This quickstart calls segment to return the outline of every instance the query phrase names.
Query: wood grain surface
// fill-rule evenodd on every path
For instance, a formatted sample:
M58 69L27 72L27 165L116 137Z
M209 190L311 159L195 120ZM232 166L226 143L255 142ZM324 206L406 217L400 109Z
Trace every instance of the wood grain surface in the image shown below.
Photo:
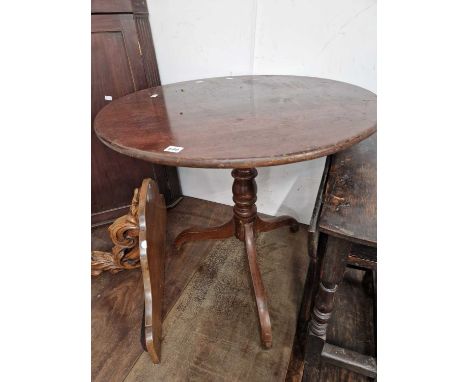
M328 175L327 185L319 223L320 231L358 243L374 247L377 245L377 134L374 135L350 148L334 155L332 161Z
M287 227L259 235L257 239L258 260L269 295L269 306L271 314L274 343L271 349L265 351L258 339L258 327L255 302L252 298L248 270L248 265L243 246L234 238L218 241L200 266L181 296L169 313L163 324L162 362L157 366L153 365L147 353L142 354L125 380L129 382L142 381L283 381L287 370L296 328L296 322L308 263L305 226L296 234L291 234Z
M102 142L118 152L155 163L191 167L246 168L277 165L312 159L333 153L346 148L364 139L376 131L376 95L362 88L341 82L318 78L294 76L238 76L240 77L216 78L184 82L147 89L129 95L112 102L100 111L95 120L95 131ZM175 153L163 151L169 146L183 147L182 151Z
M335 309L329 323L327 334L327 342L364 354L376 355L376 350L374 339L373 298L372 292L363 281L365 271L347 268L342 282L335 296ZM306 324L298 328L286 379L285 382L298 382L302 381L304 365L304 348L306 336ZM333 382L337 381L356 382L367 382L373 379L339 367L323 361L318 372L319 377L317 382Z
M363 282L365 272L347 268L344 279L339 288L335 296L335 307L327 331L327 342L363 354L376 355L374 336L373 305L373 298L372 291L368 290ZM320 372L320 381L368 381L372 379L338 367L323 362Z
M114 99L147 87L144 75L144 68L137 50L138 38L132 15L126 14L100 15L91 16L92 31L91 36L92 55L91 66L91 122L108 101L104 98L109 95ZM120 215L114 215L108 211L120 207L127 206L130 202L133 189L140 186L144 177L154 177L153 165L121 155L102 144L96 136L91 127L91 210L94 215L93 222L98 223L104 219L102 212L110 213L113 219Z
M152 365L148 355L144 351L140 340L143 309L143 289L141 273L139 269L113 275L106 273L92 279L92 380L102 382L122 382L133 368L140 364L139 356L145 357L147 370L160 367ZM344 280L336 293L335 312L330 321L328 332L328 341L333 344L366 354L374 354L373 327L372 293L366 290L362 282L362 271L347 269ZM215 245L219 245L224 242L208 241L186 243L178 256L170 244L167 247L165 291L163 311L163 317L170 311L199 267L204 268L203 261ZM221 224L232 215L232 207L193 198L187 197L176 207L168 211L168 242L172 243L175 237L180 231L193 225L201 225L205 226ZM291 239L293 248L295 241L306 242L306 234L302 229L297 234L291 235L286 228L262 235L268 240L259 247L260 264L262 268L270 250L282 250L282 256L287 256L290 249L278 245L284 243L275 236ZM273 368L268 372L273 381L279 376L274 373L283 375L288 370L287 382L297 382L302 379L303 357L300 338L297 338L288 368L287 361L283 369ZM369 379L346 370L324 363L321 369L321 382L336 381L361 382ZM93 230L92 239L92 249L108 251L112 246L105 226ZM246 307L241 303L240 307L249 325L255 325L255 306L251 296L245 300L250 303L250 311L246 312ZM260 348L258 337L258 327L254 327L255 331L248 341L238 347L240 355L252 345ZM276 318L278 314L275 303L269 302L273 321L273 336L277 333L275 322L280 323ZM278 279L270 288L270 276L265 275L265 282L271 292L276 293L278 286L282 286L282 279ZM213 357L212 353L206 352L198 358L198 365L203 365L203 357ZM193 367L191 380L196 380L200 372L197 367ZM282 345L280 339L275 336L274 348L265 352L267 353ZM224 360L226 363L237 362L239 355L231 354L231 359ZM211 272L209 276L217 280L223 273ZM264 353L259 353L254 362L262 363ZM238 272L239 276L244 275L248 288L248 273ZM163 363L167 354L163 342L162 355ZM291 349L285 346L283 350L284 354L291 353ZM218 332L218 326L213 326L213 338ZM145 381L145 374L140 373L141 381ZM175 376L176 381L183 377ZM299 286L297 293L302 294ZM237 246L241 251L241 247L237 241ZM261 268L263 272L271 270Z
M100 109L110 102L108 98L115 100L124 95L153 86L160 86L159 75L148 18L148 14L145 0L92 0L91 33L91 121L93 121ZM134 159L120 154L102 144L96 136L92 126L91 138L92 161L91 165L92 213L92 225L98 225L107 223L126 213L133 189L140 186L143 179L149 177L155 179L168 205L177 201L181 194L177 171L174 167L160 166Z
M161 195L157 185L152 179L145 179L143 182L139 192L138 214L139 230L139 253L143 280L145 304L144 331L146 349L150 355L153 362L156 364L160 362L162 331L162 311L164 290L166 231L166 208L163 195Z
M291 232L297 232L299 227L298 223L294 218L287 216L265 219L260 218L257 214L256 202L257 198L257 188L255 180L257 169L235 169L231 172L234 179L232 188L234 205L232 220L221 226L205 228L194 227L180 233L175 241L176 248L180 248L185 242L212 239L219 239L234 236L245 244L245 249L249 264L249 269L254 293L257 304L262 344L269 349L272 345L272 337L270 316L268 311L267 294L264 287L256 259L257 255L255 243L255 238L259 232L265 232L289 225Z

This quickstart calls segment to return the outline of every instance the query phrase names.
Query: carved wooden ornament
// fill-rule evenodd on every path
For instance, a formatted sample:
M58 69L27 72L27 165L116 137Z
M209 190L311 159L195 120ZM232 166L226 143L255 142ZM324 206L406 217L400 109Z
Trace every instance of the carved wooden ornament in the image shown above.
M92 276L97 276L104 271L109 271L112 273L116 273L126 269L132 269L140 267L140 262L138 244L139 227L138 224L138 207L139 189L135 188L134 193L129 212L125 215L118 218L109 227L109 234L114 245L112 252L92 251L91 256L91 272Z

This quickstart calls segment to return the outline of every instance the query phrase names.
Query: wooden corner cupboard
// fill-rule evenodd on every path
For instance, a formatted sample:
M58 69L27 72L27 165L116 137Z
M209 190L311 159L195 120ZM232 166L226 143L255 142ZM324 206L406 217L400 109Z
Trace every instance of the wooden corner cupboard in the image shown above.
M120 97L139 90L160 85L160 80L149 22L147 6L145 0L92 0L91 31L92 60L91 97L92 101L91 116L92 125L99 110ZM92 126L91 133L91 145L92 155L91 174L92 198L91 209L93 226L109 222L126 213L134 189L140 186L144 178L153 178L157 180L158 186L168 206L174 203L182 196L176 167L152 164L117 153L102 144L96 136Z

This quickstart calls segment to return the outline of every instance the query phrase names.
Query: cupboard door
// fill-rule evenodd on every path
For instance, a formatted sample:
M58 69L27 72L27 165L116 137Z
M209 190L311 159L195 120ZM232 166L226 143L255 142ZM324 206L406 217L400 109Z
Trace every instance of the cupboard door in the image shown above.
M91 13L111 14L114 13L133 13L134 9L133 2L138 3L144 3L145 0L133 0L135 1L129 0L91 0Z
M98 111L108 103L122 96L147 87L145 75L138 38L133 16L128 14L92 15L92 108L91 112L92 124ZM91 134L92 162L92 203L93 223L104 220L110 220L127 212L114 209L129 206L133 193L133 189L140 186L142 181L146 177L156 178L152 164L125 156L110 149L100 142L92 129ZM113 209L115 213L103 212Z

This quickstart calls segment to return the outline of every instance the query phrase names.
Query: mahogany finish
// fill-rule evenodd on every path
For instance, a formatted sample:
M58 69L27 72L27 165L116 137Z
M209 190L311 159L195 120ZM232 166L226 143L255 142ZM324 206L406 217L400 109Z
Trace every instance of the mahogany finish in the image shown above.
M256 258L255 237L259 232L266 232L284 226L289 226L292 232L297 232L300 224L293 218L288 216L266 219L258 217L255 203L257 199L257 188L255 180L257 169L233 169L232 174L234 179L232 188L234 204L233 211L233 218L221 226L209 228L190 228L181 232L175 240L176 249L180 249L183 244L189 241L194 241L212 239L221 239L233 236L244 242L257 306L262 343L267 349L272 347L272 331L265 290Z
M94 13L132 13L133 9L132 0L91 0L91 12Z
M110 96L115 99L124 95L145 87L145 81L143 67L137 51L131 48L138 45L138 41L132 15L93 15L91 19L92 29L91 41L92 45L92 82L91 86L92 110L92 121L101 108L110 102L105 100L105 96ZM153 170L151 164L140 161L120 155L104 146L97 138L92 129L91 134L91 145L92 155L91 170L92 210L94 223L118 217L112 215L104 220L102 217L106 211L128 206L129 198L134 188L139 187L143 178L153 176ZM119 211L119 215L123 214Z
M147 14L148 10L146 0L91 0L91 11L93 14L98 13L122 13Z
M238 76L240 77L215 78L184 82L147 89L123 97L103 108L95 119L95 129L98 136L106 145L124 154L156 163L176 166L226 168L248 168L277 165L313 159L342 150L362 140L376 131L376 94L350 84L319 78L292 76ZM180 153L164 152L169 145L183 147Z
M191 241L195 241L217 239L223 239L228 238L234 236L235 232L234 227L234 222L232 218L228 222L218 226L206 228L207 227L192 227L181 232L176 238L174 243L177 249L180 250L184 243Z
M165 259L166 225L166 208L163 195L160 194L156 183L151 179L145 179L142 184L139 195L138 213L139 221L139 243L140 261L143 278L145 305L144 331L146 348L151 357L154 364L160 363L161 357L162 325L162 314L164 279Z
M100 109L112 101L105 100L105 96L111 96L113 100L135 91L160 84L158 70L149 25L146 3L142 0L93 0L91 22L92 68L91 93L92 105L91 114L92 122ZM181 193L176 169L147 163L121 155L103 145L97 138L92 127L91 134L92 161L91 166L92 204L92 224L97 225L111 221L127 211L129 203L129 198L134 188L139 187L145 177L155 177L167 203L171 204L179 198Z
M256 207L256 166L271 166L317 158L346 148L364 139L376 131L376 94L355 86L335 81L317 78L288 76L241 76L198 80L162 86L140 91L121 98L102 109L95 119L95 132L102 142L118 152L151 162L175 166L224 168L233 168L233 220L216 228L193 228L183 231L174 242L179 249L187 241L229 237L233 235L244 242L258 310L262 341L265 347L272 347L271 326L265 292L256 260L255 234L288 225L296 232L299 226L296 220L286 216L267 221L258 218ZM178 153L163 151L170 145L183 148Z
M263 345L267 348L272 348L272 333L270 315L268 309L266 291L261 276L260 270L257 261L257 254L254 237L253 222L243 225L245 246L251 277L256 303L261 331L261 338Z

